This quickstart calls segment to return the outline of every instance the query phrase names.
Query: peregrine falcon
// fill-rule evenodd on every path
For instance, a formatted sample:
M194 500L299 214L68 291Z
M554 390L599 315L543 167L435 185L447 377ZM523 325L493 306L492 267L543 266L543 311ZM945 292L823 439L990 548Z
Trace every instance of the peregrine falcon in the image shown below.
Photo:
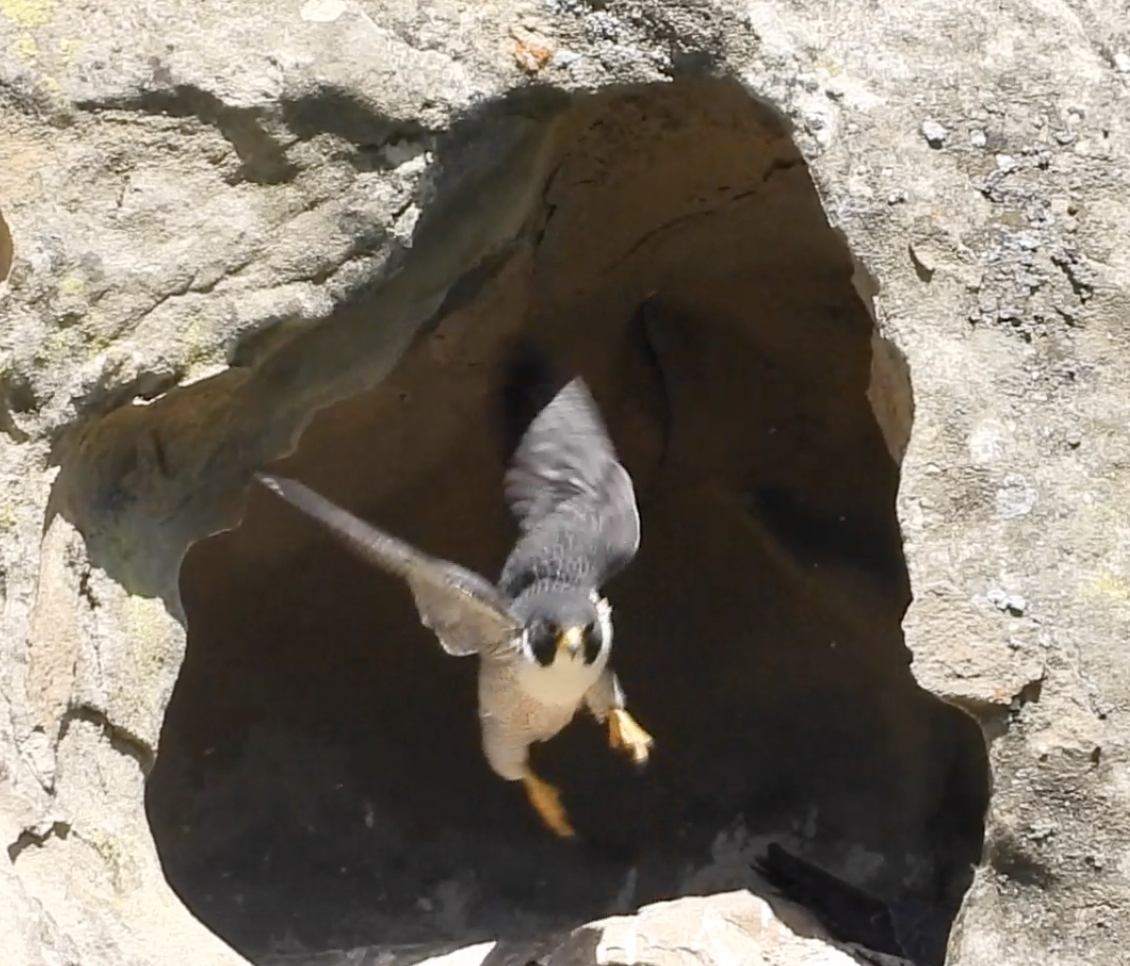
M457 564L428 555L365 522L296 481L260 473L257 480L322 524L357 555L404 580L411 589L422 624L432 630L448 655L479 655L478 697L482 747L490 768L506 781L521 781L531 803L550 830L567 839L575 834L556 788L535 775L528 762L528 746L551 739L571 721L582 702L600 723L607 723L610 745L625 752L638 767L646 764L653 739L626 710L624 693L609 661L612 638L611 608L600 587L629 564L639 547L640 523L632 481L618 459L589 390L579 376L565 384L534 417L521 436L504 477L505 496L521 532L496 585Z

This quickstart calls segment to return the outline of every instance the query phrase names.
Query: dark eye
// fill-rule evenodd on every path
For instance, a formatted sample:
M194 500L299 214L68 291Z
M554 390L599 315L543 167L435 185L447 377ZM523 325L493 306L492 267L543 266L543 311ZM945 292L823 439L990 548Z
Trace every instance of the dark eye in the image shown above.
M536 621L528 629L528 637L530 649L536 660L541 664L547 666L553 663L555 657L557 645L557 637L555 629L545 621Z
M599 622L592 622L586 626L583 637L584 641L584 652L585 662L591 664L597 659L603 645L603 634Z

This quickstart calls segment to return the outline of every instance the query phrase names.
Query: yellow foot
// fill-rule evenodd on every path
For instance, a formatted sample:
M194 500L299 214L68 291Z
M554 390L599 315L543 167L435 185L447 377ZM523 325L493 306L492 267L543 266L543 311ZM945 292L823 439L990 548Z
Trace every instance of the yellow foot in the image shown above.
M563 838L571 838L576 834L569 821L565 810L561 803L559 794L556 788L539 778L528 769L521 778L529 800L544 822L554 833Z
M649 750L653 743L653 739L634 719L626 710L614 709L609 716L609 740L612 747L626 750L636 765L641 766L648 762Z

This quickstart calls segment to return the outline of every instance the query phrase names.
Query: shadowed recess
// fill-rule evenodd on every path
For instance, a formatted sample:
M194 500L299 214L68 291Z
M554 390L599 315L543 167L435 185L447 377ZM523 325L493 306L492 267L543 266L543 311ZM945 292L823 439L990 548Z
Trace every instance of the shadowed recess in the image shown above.
M984 742L973 720L917 688L899 624L911 596L895 510L898 464L909 434L909 384L898 352L880 340L853 284L853 257L827 222L805 165L778 117L731 84L691 80L586 98L570 109L528 242L491 267L420 336L381 385L318 412L293 455L271 466L428 551L496 577L516 532L502 499L499 427L491 415L507 349L518 332L533 331L588 380L638 492L644 534L638 558L607 590L616 614L613 659L637 719L657 739L650 768L640 777L607 748L604 732L582 715L552 743L534 749L534 766L561 789L584 844L557 842L540 826L519 789L492 775L478 747L474 661L449 657L421 625L404 585L355 561L310 520L256 487L241 526L194 545L180 572L189 643L148 788L147 809L168 880L200 919L247 954L261 959L290 950L523 937L681 894L704 891L712 841L739 818L752 836L776 840L885 903L912 902L937 920L941 944L980 851L988 792Z
M0 213L0 283L5 282L11 271L14 255L14 245L10 230L1 211Z

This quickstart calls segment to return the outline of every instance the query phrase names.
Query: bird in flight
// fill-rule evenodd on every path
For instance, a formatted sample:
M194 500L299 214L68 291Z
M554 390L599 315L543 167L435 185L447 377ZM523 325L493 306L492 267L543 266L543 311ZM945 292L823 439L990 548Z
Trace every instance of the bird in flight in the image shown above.
M565 839L575 835L557 789L531 771L528 748L560 733L583 703L598 722L607 725L610 746L626 753L638 768L647 763L653 739L626 710L625 694L609 662L613 635L610 605L600 589L631 562L639 547L640 522L632 480L618 459L591 393L579 376L560 388L523 431L504 477L504 495L521 531L496 583L454 563L427 554L364 521L295 480L258 472L258 481L320 523L361 558L404 580L412 591L421 622L435 634L446 653L459 656L479 655L478 698L482 748L491 769L506 781L521 781L529 800L547 827Z

